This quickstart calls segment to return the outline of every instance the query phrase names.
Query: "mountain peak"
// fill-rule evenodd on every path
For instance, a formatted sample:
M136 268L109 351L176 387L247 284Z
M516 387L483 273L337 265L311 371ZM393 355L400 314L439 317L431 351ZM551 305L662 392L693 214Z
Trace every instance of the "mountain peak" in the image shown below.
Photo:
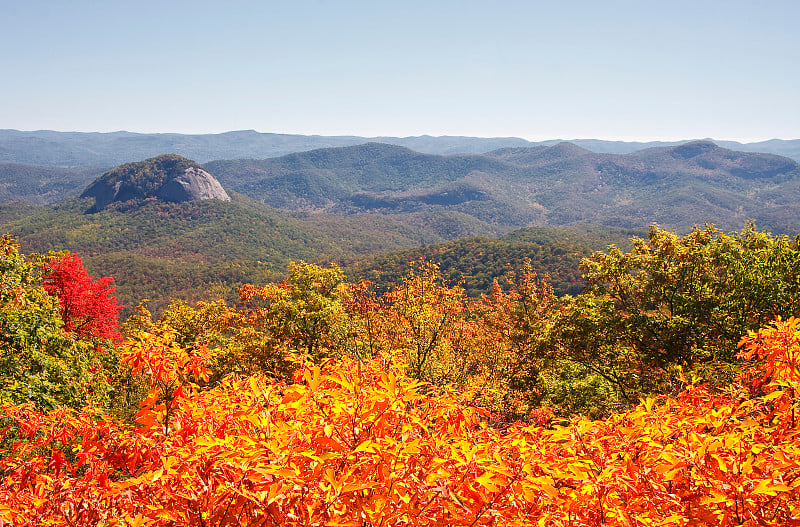
M585 155L592 152L571 142L560 142L548 148L545 152L550 157L573 157Z
M672 156L684 159L689 159L721 148L713 142L706 140L701 140L699 141L693 141L672 148Z
M180 202L216 199L230 202L230 198L217 179L197 163L176 154L165 154L139 162L129 163L119 166L104 174L93 183L80 196L95 198L95 204L89 212L97 212L114 202L154 198L171 202Z

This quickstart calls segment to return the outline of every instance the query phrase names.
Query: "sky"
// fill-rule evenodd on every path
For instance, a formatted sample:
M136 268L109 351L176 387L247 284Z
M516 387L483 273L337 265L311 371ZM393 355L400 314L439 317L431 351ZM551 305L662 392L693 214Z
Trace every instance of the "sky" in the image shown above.
M547 1L358 1L338 0L230 1L0 0L0 128L26 130L210 133L250 129L261 132L367 136L460 135L484 137L521 137L531 140L593 138L617 140L673 140L707 138L748 141L800 138L800 3L795 0Z

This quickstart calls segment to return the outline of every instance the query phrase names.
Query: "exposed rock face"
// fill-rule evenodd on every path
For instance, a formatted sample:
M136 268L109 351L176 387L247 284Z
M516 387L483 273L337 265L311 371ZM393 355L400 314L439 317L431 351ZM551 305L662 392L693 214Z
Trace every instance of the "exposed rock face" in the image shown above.
M114 202L145 199L153 197L170 202L181 202L214 199L230 201L230 197L215 177L203 169L200 165L175 154L169 154L139 162L122 165L104 174L84 191L81 197L95 197L95 204L88 212L98 212Z
M229 202L230 198L217 179L203 169L195 167L188 167L182 175L177 175L173 178L166 181L156 194L157 197L165 201L178 202L191 201L209 199L218 199Z

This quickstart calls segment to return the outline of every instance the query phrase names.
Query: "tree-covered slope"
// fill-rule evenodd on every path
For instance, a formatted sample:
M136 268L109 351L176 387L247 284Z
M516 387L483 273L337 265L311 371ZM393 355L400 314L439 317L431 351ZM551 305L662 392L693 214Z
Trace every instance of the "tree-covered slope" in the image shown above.
M102 169L77 169L46 167L12 163L0 163L0 203L15 201L37 205L52 204L78 195L85 186L102 173Z
M377 144L318 150L265 160L214 161L205 165L225 186L275 207L296 210L348 214L370 211L388 215L413 211L458 211L506 230L535 224L557 226L579 223L593 223L625 228L644 228L653 222L684 232L698 222L711 221L726 229L741 228L752 218L761 226L782 232L792 231L800 224L796 215L800 185L800 165L790 159L773 155L739 152L723 149L709 142L697 142L671 147L654 148L627 155L597 154L570 143L524 148L507 148L480 155L438 156L418 153L400 147Z
M386 291L400 284L408 271L409 263L423 259L438 265L441 275L451 284L460 283L469 297L478 297L489 292L495 279L505 286L508 274L520 268L529 260L534 271L541 276L548 275L549 281L557 295L579 293L586 285L579 268L581 260L590 256L594 251L604 250L610 245L627 246L631 237L644 235L645 231L614 229L585 225L578 225L570 228L533 227L517 230L499 238L479 237L469 237L387 253L379 253L355 260L347 265L347 271L352 277L365 278L375 283L378 290Z
M232 299L238 283L263 281L284 270L289 261L299 259L316 262L340 261L354 256L411 247L450 239L477 231L486 236L491 230L470 217L454 213L428 217L419 213L392 217L365 214L342 217L286 213L235 195L232 203L213 200L178 203L164 202L154 199L118 203L96 214L84 214L92 204L90 199L73 199L52 207L37 207L14 204L0 205L0 230L16 235L26 253L66 249L84 255L89 271L110 273L116 276L120 299L129 308L143 298L153 299L155 310L163 307L168 298L198 299L205 291L214 290Z
M17 203L0 206L0 229L18 236L26 251L44 251L65 248L85 255L91 270L101 267L118 277L121 296L128 305L153 295L157 305L169 295L195 298L210 288L223 288L228 296L247 275L266 278L292 260L354 262L370 255L475 236L494 237L531 225L563 226L591 223L617 229L642 229L653 223L685 233L695 224L710 221L725 230L738 229L754 218L758 226L780 233L800 231L800 170L795 162L778 156L729 151L704 141L624 155L596 154L572 144L496 150L488 154L438 156L382 144L318 150L265 160L218 161L204 166L226 187L264 202L259 203L234 192L235 202L167 203L158 192L168 177L153 161L124 165L105 174L109 189L127 185L136 190L95 215L82 214L93 206L88 200L72 200L48 209ZM405 261L422 256L441 262L452 280L465 276L470 294L484 293L493 279L529 257L541 272L550 272L559 292L575 292L582 287L575 270L579 258L600 246L591 241L572 243L566 230L547 244L529 240L535 230L505 239L475 238L377 258L386 273L400 273ZM200 171L200 166L177 156L161 156L180 168ZM377 264L361 262L364 273Z
M484 154L435 155L419 153L400 146L374 143L338 148L326 148L261 160L245 159L208 162L204 168L226 188L277 208L313 213L323 212L340 215L367 213L390 215L422 214L431 217L445 211L489 226L497 234L531 225L561 226L577 223L591 223L624 228L644 228L653 223L684 232L697 223L711 221L725 229L740 229L752 218L758 226L778 232L793 232L800 224L795 211L800 207L800 166L790 159L774 155L727 150L705 140L674 146L652 148L629 154L597 154L569 142L545 146L504 148ZM65 196L76 195L69 185L83 183L81 173L68 173L60 182L52 169L25 168L24 188L13 182L5 184L5 199L52 203L60 191ZM41 198L32 195L41 188Z

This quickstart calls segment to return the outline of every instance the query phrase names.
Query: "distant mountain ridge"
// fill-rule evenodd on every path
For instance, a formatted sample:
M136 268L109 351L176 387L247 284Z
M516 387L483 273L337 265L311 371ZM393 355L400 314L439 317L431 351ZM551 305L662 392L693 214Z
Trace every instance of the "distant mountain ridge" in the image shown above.
M712 221L724 229L739 229L751 218L761 227L787 233L800 228L800 165L790 158L769 154L732 151L708 141L697 141L670 147L654 147L627 154L599 154L567 141L550 146L506 147L483 154L437 155L417 152L402 146L377 143L313 150L260 160L219 160L200 165L173 154L179 165L190 166L222 195L229 190L276 208L304 214L328 213L339 217L360 214L389 216L414 215L419 228L427 231L432 220L439 234L448 239L446 232L469 234L501 233L531 225L563 226L578 223L591 223L620 228L642 228L654 223L682 232L698 222ZM94 179L96 171L34 167L28 165L0 164L0 171L10 182L0 182L0 199L37 204L52 203L74 196ZM147 184L153 188L139 188L138 183L114 176L142 167L142 161L117 167L83 195L99 199L96 211L114 201L155 197L172 201L182 201L163 194L164 174ZM151 167L144 172L158 173Z
M531 225L561 226L576 223L593 223L622 228L642 228L654 222L682 231L699 222L712 221L727 229L740 227L753 218L763 227L787 232L800 224L800 164L788 158L769 154L736 152L707 141L697 141L676 146L650 148L630 154L598 154L568 142L547 146L502 148L485 154L436 155L419 153L400 146L372 143L356 146L308 151L270 159L215 161L204 165L224 186L276 208L313 213L353 214L358 213L402 214L412 212L452 211L468 215L501 231Z
M170 151L201 163L222 159L260 159L323 148L351 146L372 142L377 142L407 147L418 152L443 155L465 153L477 154L510 147L551 146L560 143L560 139L532 142L519 138L486 138L453 136L377 137L304 135L292 134L260 133L253 130L234 131L217 134L199 134L111 132L107 133L88 132L25 131L5 129L0 131L0 163L12 163L54 167L107 168L156 156ZM774 140L746 144L730 141L713 141L718 145L732 150L771 153L788 157L800 162L800 140ZM675 146L687 141L665 142L630 142L589 139L577 139L570 142L596 153L631 153L645 148Z

